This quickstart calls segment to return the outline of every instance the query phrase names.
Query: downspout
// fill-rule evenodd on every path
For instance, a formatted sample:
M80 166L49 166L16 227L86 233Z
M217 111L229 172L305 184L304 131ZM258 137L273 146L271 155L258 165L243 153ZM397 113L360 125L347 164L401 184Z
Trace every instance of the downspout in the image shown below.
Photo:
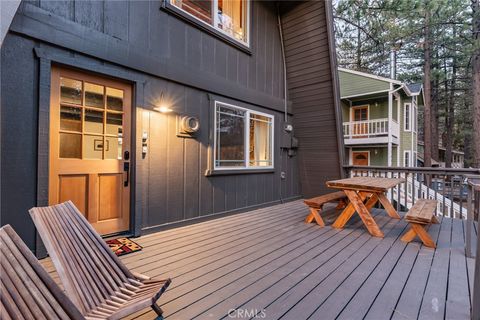
M340 97L340 88L338 74L338 69L336 53L334 31L333 27L334 25L332 1L325 1L325 6L327 27L329 48L329 55L330 59L331 73L333 88L334 106L336 122L338 154L339 156L341 168L340 169L340 177L345 177L345 171L343 167L346 163L344 142L343 133L343 127Z
M390 167L392 166L392 132L391 134L392 128L392 119L393 99L393 85L394 84L390 83L390 90L388 93L388 134L387 155L387 166Z
M281 45L281 49L283 66L283 70L284 92L284 120L286 124L288 121L288 112L287 91L287 70L285 52L284 42L283 35L283 30L281 20L279 4L277 2L277 16L279 33Z

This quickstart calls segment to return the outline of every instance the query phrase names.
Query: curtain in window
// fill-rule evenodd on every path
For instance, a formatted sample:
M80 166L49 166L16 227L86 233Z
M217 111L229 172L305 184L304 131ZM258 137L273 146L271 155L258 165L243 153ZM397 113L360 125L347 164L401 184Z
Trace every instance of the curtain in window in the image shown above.
M256 120L252 119L251 121L250 134L250 164L253 166L271 166L271 137L270 122Z
M244 41L243 19L242 12L243 0L224 0L219 2L219 14L220 26L223 30L232 35L236 38L240 40Z

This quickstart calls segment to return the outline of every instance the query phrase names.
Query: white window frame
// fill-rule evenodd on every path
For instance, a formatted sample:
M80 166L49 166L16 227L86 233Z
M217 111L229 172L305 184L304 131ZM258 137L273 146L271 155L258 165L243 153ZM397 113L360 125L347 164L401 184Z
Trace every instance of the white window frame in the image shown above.
M406 161L408 158L408 166L406 167L412 167L411 154L410 150L404 150L403 164L404 166ZM408 153L408 157L407 155Z
M215 30L226 36L230 39L241 44L246 46L250 49L250 34L251 22L250 24L251 19L250 14L251 16L251 5L250 0L246 0L246 7L245 11L246 15L246 41L244 41L237 39L223 30L223 29L218 28L218 0L212 0L213 18L213 25L209 24L179 7L174 4L175 0L169 0L169 4L186 14L190 17L204 25L214 29Z
M404 103L403 112L404 131L408 132L412 131L412 105L409 101L409 103ZM406 113L407 109L409 114L408 122L406 120ZM408 128L407 129L407 125L408 123Z
M275 117L274 115L261 112L241 107L231 104L216 100L214 104L214 127L213 162L213 170L215 171L236 170L234 171L251 170L263 170L274 169L274 160L275 130L274 126L275 122ZM245 115L244 136L245 140L244 153L245 154L244 165L243 167L222 167L217 166L217 104L231 108L239 110L245 111ZM270 149L272 160L270 166L251 166L249 157L250 143L250 114L254 114L267 117L271 119L271 151Z
M417 129L418 121L417 119L418 115L418 111L416 102L414 102L412 106L412 116L411 116L413 121L412 125L412 129L414 133L417 133Z

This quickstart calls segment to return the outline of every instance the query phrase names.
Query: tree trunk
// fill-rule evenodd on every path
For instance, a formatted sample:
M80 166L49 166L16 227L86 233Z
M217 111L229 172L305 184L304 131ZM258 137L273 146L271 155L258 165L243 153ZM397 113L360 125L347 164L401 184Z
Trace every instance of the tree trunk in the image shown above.
M447 100L445 118L446 125L445 146L446 150L445 159L445 167L450 168L452 167L453 136L454 120L455 93L456 87L456 75L457 71L456 58L456 52L453 52L452 59L452 75L450 89ZM453 39L457 38L456 37L456 27L457 26L453 25Z
M356 62L356 70L360 71L364 71L362 69L362 52L361 47L362 49L361 38L361 32L360 28L357 28L357 43Z
M431 113L431 142L432 140L431 149L431 155L432 159L439 161L439 124L438 126L439 120L439 92L440 94L439 81L438 76L435 76L435 78L432 82Z
M473 20L472 27L475 49L472 59L473 71L472 87L473 99L473 131L474 155L474 166L480 169L480 0L471 0L472 2Z
M424 33L424 94L425 98L424 105L424 164L425 167L431 167L432 134L431 131L431 69L430 42L430 15L429 8L425 8Z

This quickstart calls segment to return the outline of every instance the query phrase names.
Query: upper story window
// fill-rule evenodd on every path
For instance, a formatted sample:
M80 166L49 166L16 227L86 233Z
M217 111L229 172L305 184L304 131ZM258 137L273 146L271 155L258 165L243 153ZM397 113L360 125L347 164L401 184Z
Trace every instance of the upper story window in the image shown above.
M411 104L409 103L405 103L404 106L404 131L411 131Z
M240 42L245 45L249 45L248 33L249 13L249 0L170 0L171 4L206 24L211 26L222 33Z
M218 170L225 169L264 169L273 168L273 117L274 116L215 101L215 114L214 169Z

